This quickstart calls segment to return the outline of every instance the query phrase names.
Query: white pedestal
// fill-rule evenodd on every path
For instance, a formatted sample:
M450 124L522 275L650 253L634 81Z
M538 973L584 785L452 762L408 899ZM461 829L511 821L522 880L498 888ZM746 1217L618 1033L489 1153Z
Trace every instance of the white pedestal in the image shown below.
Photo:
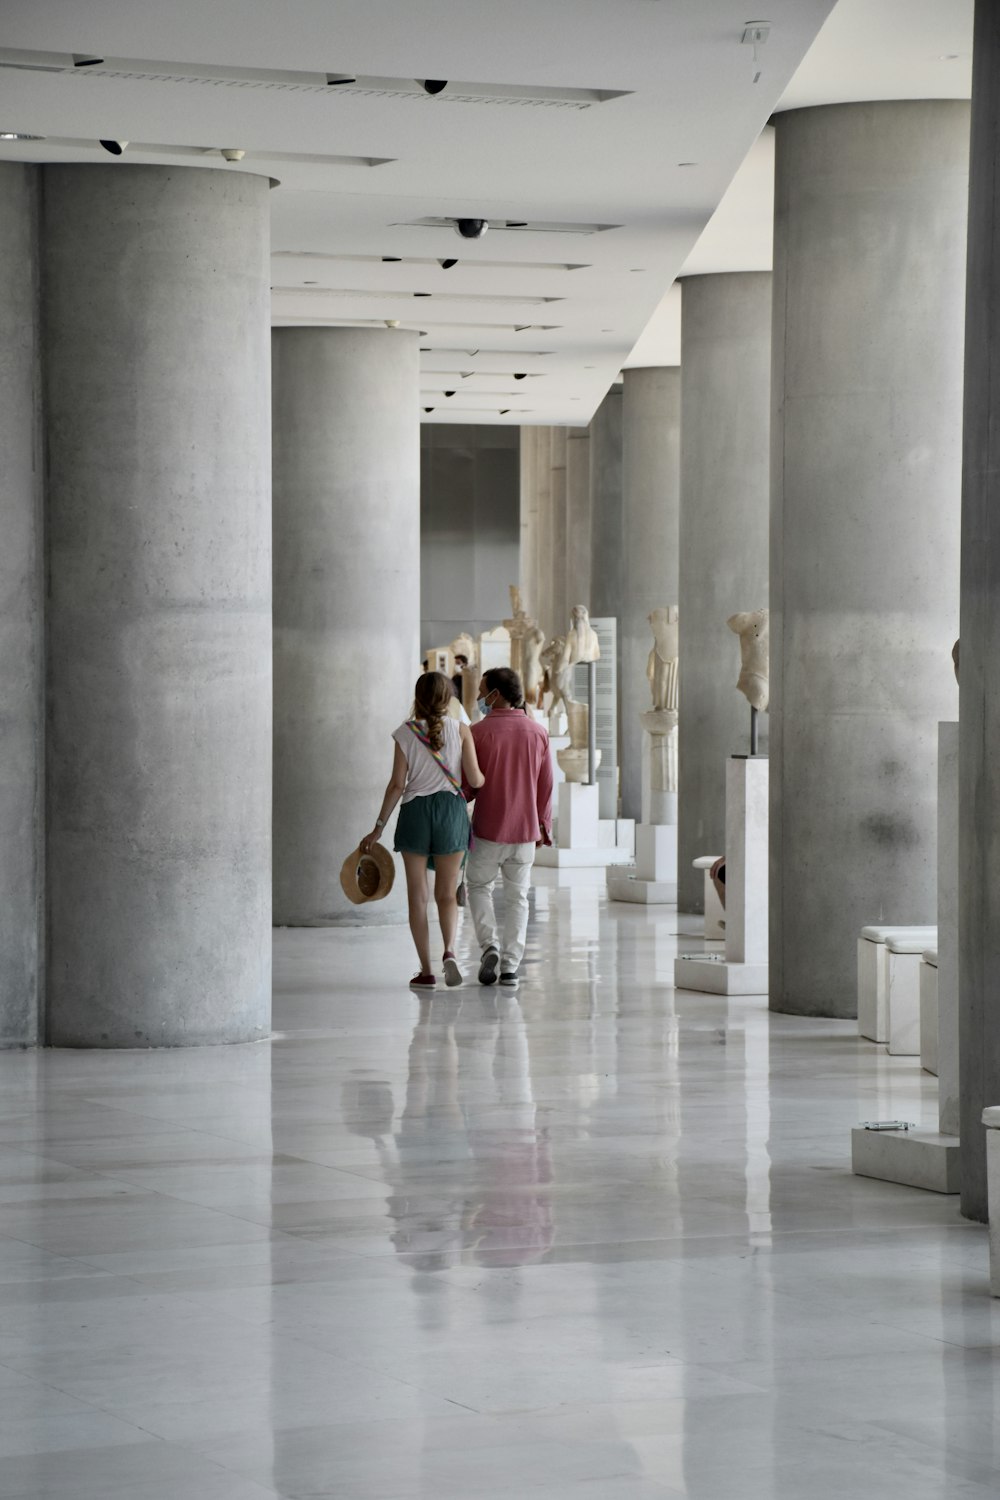
M889 1039L889 942L913 938L915 949L932 948L937 941L937 928L933 926L902 926L873 925L863 928L858 940L857 956L858 966L858 1034L865 1039L885 1044Z
M632 862L634 847L634 822L630 820L601 819L599 815L599 788L595 785L564 782L558 788L557 842L551 847L541 847L536 850L535 864L544 868L578 868L628 864Z
M635 869L609 869L607 877L609 899L649 905L658 904L675 904L677 897L677 823L660 825L640 823L635 830Z
M990 1288L992 1297L1000 1297L1000 1107L993 1106L985 1109L982 1118L986 1131L987 1163L987 1196L989 1223L990 1260Z
M703 936L706 941L725 941L725 925L724 910L714 883L711 877L711 870L719 856L715 854L697 857L692 863L694 868L703 870L704 880L704 927Z
M761 757L731 757L727 763L726 784L726 865L725 958L696 955L675 959L675 985L680 988L727 994L768 994L768 759Z
M938 1072L939 1036L938 970L936 950L923 953L919 981L920 1015L920 1057L922 1070L936 1076Z
M924 947L937 950L937 1067L939 1083L939 1133L853 1131L852 1154L854 1173L946 1193L958 1193L960 1164L958 1077L958 914L959 871L958 850L959 798L958 723L940 722L938 740L938 925ZM987 1144L988 1191L990 1200L991 1288L994 1296L1000 1295L1000 1139L993 1143L1000 1121L1000 1110L985 1110L983 1118L988 1127ZM932 1025L930 996L925 1002L928 1010L927 1025ZM925 986L932 984L929 974L922 980ZM923 1057L923 1038L917 1036Z
M887 945L888 957L888 1054L896 1056L920 1056L920 976L923 943L916 951L909 945L901 946L891 940Z
M861 1175L946 1194L954 1194L960 1191L958 1141L955 1137L920 1131L871 1131L858 1127L852 1130L852 1169L855 1175Z

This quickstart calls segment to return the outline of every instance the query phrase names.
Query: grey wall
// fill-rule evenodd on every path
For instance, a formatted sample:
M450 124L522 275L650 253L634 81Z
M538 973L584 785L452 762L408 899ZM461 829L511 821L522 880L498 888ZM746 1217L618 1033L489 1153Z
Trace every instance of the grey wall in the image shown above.
M447 644L464 629L473 635L494 627L510 614L509 586L520 579L520 437L518 429L495 426L423 424L421 431L420 567L421 571L421 649Z
M41 937L43 761L43 689L41 467L37 262L37 168L4 163L0 167L0 555L0 911L0 1045L30 1045L38 1040L42 941Z

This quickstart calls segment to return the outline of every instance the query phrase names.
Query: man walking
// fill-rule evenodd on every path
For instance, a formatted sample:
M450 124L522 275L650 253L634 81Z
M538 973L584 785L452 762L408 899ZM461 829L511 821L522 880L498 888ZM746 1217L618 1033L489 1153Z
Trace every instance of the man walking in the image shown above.
M500 986L515 988L524 951L529 911L528 892L537 843L550 844L553 779L548 734L524 711L522 687L518 674L508 667L486 670L479 684L479 708L484 717L471 729L486 784L477 791L472 826L474 840L466 868L468 900L481 952L479 983L491 986L499 977ZM498 938L493 892L498 874L502 877L505 907L502 938Z

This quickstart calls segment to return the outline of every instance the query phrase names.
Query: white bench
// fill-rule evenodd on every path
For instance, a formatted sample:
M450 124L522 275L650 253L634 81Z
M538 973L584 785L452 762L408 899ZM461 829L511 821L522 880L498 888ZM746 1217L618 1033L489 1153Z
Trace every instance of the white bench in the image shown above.
M919 1057L921 1048L920 1003L920 974L923 952L931 946L923 932L919 929L908 936L895 936L886 941L888 980L887 1005L887 1049L890 1055ZM936 944L936 928L932 942Z
M938 1060L938 951L934 948L923 951L919 979L920 1035L920 1055L922 1068L936 1077L939 1071Z
M696 858L692 863L694 868L703 870L704 879L704 939L711 941L724 941L725 937L724 911L714 884L711 878L711 870L719 856L707 855Z
M937 946L937 926L903 926L871 925L863 928L858 941L857 955L858 967L858 1029L861 1037L886 1044L889 1039L888 1016L889 972L887 943L892 939L902 941L920 938L918 952Z

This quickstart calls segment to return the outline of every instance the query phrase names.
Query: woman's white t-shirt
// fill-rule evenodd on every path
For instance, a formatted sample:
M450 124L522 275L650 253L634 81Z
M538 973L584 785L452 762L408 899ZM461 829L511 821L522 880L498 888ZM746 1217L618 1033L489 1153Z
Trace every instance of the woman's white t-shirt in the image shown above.
M422 743L405 722L393 732L392 738L403 750L407 763L407 784L401 801L405 803L417 797L426 796L442 791L449 791L456 795L455 788L438 765L427 746ZM458 721L449 716L442 719L443 739L440 755L457 780L461 781L461 727ZM418 721L419 726L426 735L426 722Z

